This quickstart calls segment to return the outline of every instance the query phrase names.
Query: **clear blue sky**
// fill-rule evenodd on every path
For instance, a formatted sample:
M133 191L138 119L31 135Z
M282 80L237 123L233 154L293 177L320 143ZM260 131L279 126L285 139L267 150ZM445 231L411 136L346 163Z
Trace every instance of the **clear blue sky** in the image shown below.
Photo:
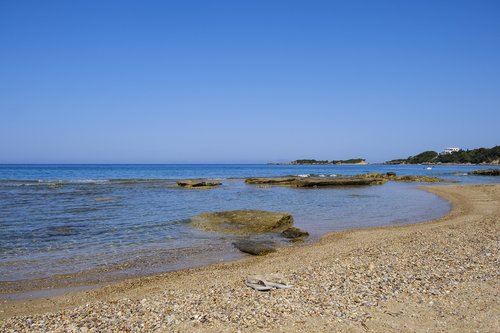
M362 157L375 162L412 155L428 149L440 150L448 146L467 148L491 147L500 143L500 1L400 1L248 1L44 1L0 0L0 163L101 163L254 162L285 161L300 158L335 159Z

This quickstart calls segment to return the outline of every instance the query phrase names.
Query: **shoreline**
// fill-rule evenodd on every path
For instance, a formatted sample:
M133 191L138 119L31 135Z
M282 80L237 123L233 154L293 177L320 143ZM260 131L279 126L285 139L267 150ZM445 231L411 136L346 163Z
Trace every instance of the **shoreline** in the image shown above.
M69 331L72 324L91 326L89 322L59 318L70 313L76 318L83 318L91 312L101 319L105 328L138 327L141 323L154 329L232 331L238 328L249 330L260 329L316 330L320 327L365 332L365 326L376 331L406 329L413 325L422 325L422 318L428 319L430 327L438 329L436 318L447 324L450 331L465 324L483 331L488 331L499 324L494 314L500 307L498 299L499 265L493 266L499 257L497 241L500 214L498 206L500 185L452 185L423 188L452 202L450 214L436 220L407 225L359 229L329 233L313 244L290 248L281 248L277 253L262 257L251 257L232 262L222 263L118 282L108 286L83 292L75 292L51 298L19 301L1 301L0 328L15 327L22 330L52 330L61 327ZM256 274L280 273L295 286L290 289L259 293L245 286L243 280L247 275ZM470 290L475 291L483 303L489 304L488 310L476 311L466 304ZM485 267L476 274L483 276L480 280L471 278L468 267L479 263ZM111 319L102 319L110 309L121 314ZM472 262L467 251L483 253ZM442 300L459 295L453 306ZM451 314L452 310L472 319L468 321ZM125 308L136 309L128 315L123 314ZM465 307L463 313L457 308L457 302ZM15 315L31 317L6 319ZM43 320L43 326L31 326ZM58 312L50 316L46 312ZM476 244L482 245L477 252Z
M81 290L90 290L132 279L144 278L176 271L213 265L222 262L245 260L249 256L235 249L231 242L188 248L161 250L155 250L153 255L138 259L106 264L79 271L70 271L53 275L29 279L6 281L0 281L0 300L18 301L41 298L50 298L70 292ZM319 242L320 238L332 232L336 232L376 228L386 226L423 223L429 220L420 215L411 219L394 221L375 226L346 226L341 229L318 232L312 234L300 243L280 243L277 247L300 247L309 245ZM443 207L439 214L431 214L433 219L441 217L450 212L451 206L436 196L432 200L436 202L441 201L438 205ZM177 260L167 259L173 255ZM184 264L180 259L184 255ZM159 267L153 270L149 267ZM415 185L415 192L419 191Z
M219 262L238 259L246 255L235 249L228 234L225 239L204 243L200 242L185 244L176 248L157 248L153 251L136 251L134 246L128 247L128 251L120 257L116 256L114 261L108 261L91 267L71 266L71 262L77 262L69 252L65 257L67 270L53 270L49 263L39 264L35 274L18 277L11 273L16 271L17 266L3 265L4 276L0 284L0 299L19 300L40 297L50 297L59 295L76 288L87 289L132 278L149 276L169 272L175 270L204 266ZM302 210L309 209L308 213L297 218L296 225L300 225L303 229L311 230L311 235L304 241L309 243L318 241L320 236L335 230L361 228L377 225L387 225L415 223L443 216L450 210L449 205L443 200L433 195L424 193L411 184L411 191L405 189L404 194L416 199L398 206L403 207L411 206L421 197L431 202L431 206L416 204L414 209L403 209L400 214L384 209L380 209L378 205L371 205L375 214L382 213L381 218L375 219L370 223L371 214L358 214L367 218L352 218L341 227L337 226L336 212L327 207L319 209L312 205L301 207L297 205L284 209L291 209L294 214L300 215L296 208ZM389 187L405 187L407 186L392 183L383 187L363 187L354 189L343 187L333 192L338 200L347 207L360 204L370 205L378 194L370 191L380 191L380 195L393 198L379 201L383 205L386 201L390 207L398 197L389 193L397 193ZM221 190L233 189L240 187L249 193L254 191L271 196L273 192L280 192L279 188L261 190L238 181L227 181ZM109 203L119 205L126 196L122 193L106 194L117 199ZM275 245L282 246L297 245L280 238ZM95 197L88 198L89 207L100 207L101 203L94 204ZM306 196L317 197L326 197L320 191L315 194L308 192ZM331 224L317 222L326 217ZM193 191L188 192L176 186L176 190L181 190L186 193L198 193ZM98 194L99 198L107 196L103 194ZM75 236L82 231L76 230ZM359 189L363 195L357 194ZM241 200L245 204L249 201ZM319 229L314 226L319 224ZM305 192L293 192L299 194ZM199 196L205 198L205 194Z

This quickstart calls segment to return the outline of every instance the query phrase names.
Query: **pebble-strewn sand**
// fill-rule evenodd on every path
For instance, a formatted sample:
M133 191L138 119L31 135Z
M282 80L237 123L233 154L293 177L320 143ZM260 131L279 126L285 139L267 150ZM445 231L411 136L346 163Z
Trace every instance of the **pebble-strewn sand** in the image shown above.
M265 257L254 257L241 261L182 271L122 282L105 288L46 299L0 303L0 331L36 331L45 332L176 331L267 331L288 332L292 331L413 332L500 332L500 185L431 186L426 189L450 200L454 204L450 215L436 221L421 224L334 233L326 236L317 244L291 249L284 249ZM294 287L290 289L259 292L244 286L244 279L248 274L281 273Z

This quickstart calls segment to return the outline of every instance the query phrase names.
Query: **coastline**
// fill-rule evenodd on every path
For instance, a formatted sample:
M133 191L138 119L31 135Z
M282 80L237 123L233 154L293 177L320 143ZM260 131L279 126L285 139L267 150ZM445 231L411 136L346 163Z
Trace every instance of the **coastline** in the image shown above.
M383 227L336 232L323 236L319 243L292 248L281 248L277 253L262 257L251 257L236 261L124 281L90 291L70 293L52 298L21 301L1 301L0 328L39 331L63 329L78 331L78 326L97 327L87 318L96 317L100 328L113 329L128 327L132 330L182 330L233 331L238 329L253 331L257 328L264 330L350 330L363 332L367 330L382 331L415 330L424 327L434 330L454 331L462 329L471 330L492 331L500 324L497 316L499 312L499 254L498 241L500 212L499 205L500 185L450 185L423 188L452 202L452 211L445 217L432 221L408 225ZM246 275L280 273L295 287L289 289L260 293L245 286L243 282ZM7 319L15 315L30 316ZM470 302L473 294L476 301Z
M498 163L454 163L450 162L448 163L441 162L435 163L431 162L417 163L390 163L384 162L382 163L371 163L369 164L378 165L422 165L443 166L500 166L500 164Z

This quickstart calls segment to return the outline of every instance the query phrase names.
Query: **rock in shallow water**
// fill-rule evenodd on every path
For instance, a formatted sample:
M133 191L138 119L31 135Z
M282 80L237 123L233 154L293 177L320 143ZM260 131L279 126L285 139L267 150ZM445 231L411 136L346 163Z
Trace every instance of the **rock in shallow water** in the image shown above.
M386 174L382 174L375 172L373 173L362 174L351 176L357 178L362 178L371 179L369 178L378 179L383 178L383 179L392 181L409 182L427 182L431 183L440 182L445 182L447 181L436 177L421 175L407 175L399 176L394 172L387 172Z
M398 176L393 172L389 172L385 174L381 174L374 172L376 173L359 174L350 176L332 177L320 177L316 176L308 177L292 176L268 178L247 178L244 183L251 184L261 184L287 186L303 188L316 187L332 187L355 186L381 185L388 181L415 182L441 182L446 181L435 177L414 175Z
M281 235L286 238L290 239L294 239L303 238L309 236L309 233L306 231L294 227L290 227L282 232Z
M370 178L358 177L299 177L294 176L290 177L260 178L247 178L244 183L251 184L260 184L277 185L303 188L318 187L354 186L358 186L379 185L385 183L387 180L382 177L376 178L368 177Z
M203 213L192 218L191 221L194 226L205 230L237 234L246 234L268 232L280 232L293 224L293 216L287 213L280 213L257 210L235 210L233 211L211 212Z
M276 251L276 247L274 243L269 241L264 241L242 240L237 241L232 243L236 248L242 252L254 255L260 256L268 254Z
M475 175L494 176L500 176L500 168L496 169L476 170L469 173Z
M178 186L186 188L201 188L199 189L208 188L212 188L218 186L219 186L223 183L220 182L203 180L182 180L176 182Z

